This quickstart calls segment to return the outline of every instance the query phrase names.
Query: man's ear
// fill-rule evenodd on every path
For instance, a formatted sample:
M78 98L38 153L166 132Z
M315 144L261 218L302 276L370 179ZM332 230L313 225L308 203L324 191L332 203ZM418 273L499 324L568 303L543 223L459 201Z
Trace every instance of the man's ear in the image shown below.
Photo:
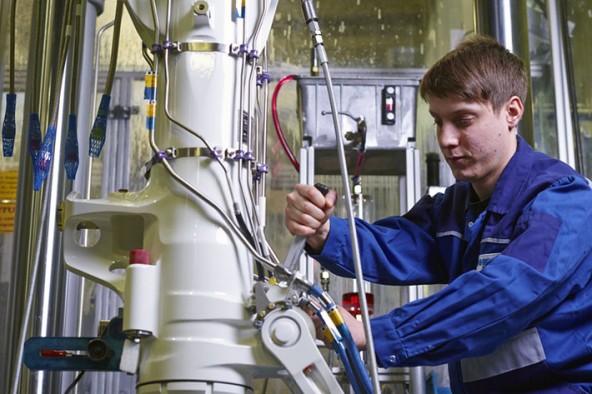
M514 129L517 125L521 118L524 112L524 108L523 104L521 100L518 96L513 96L507 103L506 108L506 117L508 124L510 130Z

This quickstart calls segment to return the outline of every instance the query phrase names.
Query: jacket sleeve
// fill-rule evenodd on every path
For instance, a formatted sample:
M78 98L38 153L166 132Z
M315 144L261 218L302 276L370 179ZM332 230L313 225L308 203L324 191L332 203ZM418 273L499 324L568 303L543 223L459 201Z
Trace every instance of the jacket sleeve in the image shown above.
M355 218L355 224L363 270L365 280L375 283L390 285L438 284L447 283L448 275L439 256L433 232L432 219L429 214L432 204L432 198L426 195L413 209L412 219L398 216L388 217L372 224ZM346 219L332 217L330 232L321 254L311 256L329 270L337 275L347 277L356 277L353 263L350 230Z
M570 177L558 182L539 194L524 210L517 223L512 242L480 271L472 270L461 275L438 293L396 309L385 315L373 319L371 324L379 361L384 367L395 366L437 365L469 357L476 357L490 353L511 337L525 329L533 326L556 311L557 307L589 284L592 271L592 260L590 236L592 229L592 190L583 180ZM563 316L563 325L570 318Z

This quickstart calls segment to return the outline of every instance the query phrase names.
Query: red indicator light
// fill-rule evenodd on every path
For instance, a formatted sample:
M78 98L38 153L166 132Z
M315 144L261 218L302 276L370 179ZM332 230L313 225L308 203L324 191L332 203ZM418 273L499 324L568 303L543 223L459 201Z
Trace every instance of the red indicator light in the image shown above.
M390 97L386 99L385 106L385 110L389 112L392 112L394 109L394 102L393 98L390 98Z
M354 292L344 293L342 298L343 302L343 307L356 317L361 315L360 299L358 293ZM371 293L366 293L366 301L369 315L373 315L374 301L374 295Z
M70 353L66 351L58 350L42 350L40 351L40 355L41 357L50 358L55 358L66 357L70 356Z

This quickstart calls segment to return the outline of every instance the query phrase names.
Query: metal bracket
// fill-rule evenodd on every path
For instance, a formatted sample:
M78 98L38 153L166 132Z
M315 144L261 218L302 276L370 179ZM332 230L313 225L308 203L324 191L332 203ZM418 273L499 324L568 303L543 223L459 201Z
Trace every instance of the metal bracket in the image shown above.
M109 321L104 334L98 337L31 337L25 342L24 355L24 362L27 367L32 370L67 371L119 371L122 353L126 337L122 330L123 319L118 317Z

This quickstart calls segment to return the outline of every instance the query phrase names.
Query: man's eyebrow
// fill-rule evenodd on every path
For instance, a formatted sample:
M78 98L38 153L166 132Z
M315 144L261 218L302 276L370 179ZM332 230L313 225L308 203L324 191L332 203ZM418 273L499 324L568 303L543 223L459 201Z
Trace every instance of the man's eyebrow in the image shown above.
M450 117L459 116L457 115L473 114L476 112L475 111L471 109L466 108L462 108L454 111L449 114L446 114ZM442 117L430 110L428 111L431 116L435 118L438 117Z

